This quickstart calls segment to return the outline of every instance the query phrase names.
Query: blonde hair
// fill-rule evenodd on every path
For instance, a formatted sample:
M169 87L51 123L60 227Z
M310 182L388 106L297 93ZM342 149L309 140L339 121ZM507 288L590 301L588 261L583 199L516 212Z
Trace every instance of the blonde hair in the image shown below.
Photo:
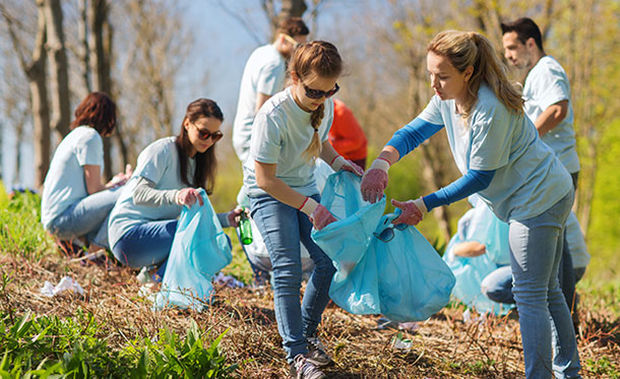
M463 118L468 119L472 109L478 98L478 90L483 82L490 88L501 103L508 109L520 115L524 115L523 102L520 92L507 78L505 65L501 62L489 40L481 34L474 32L465 32L453 30L441 32L435 36L427 46L427 52L431 52L449 59L451 63L459 72L463 72L468 66L473 66L473 73L467 83L468 98L464 106Z
M342 71L342 60L336 47L331 43L324 41L312 41L301 45L297 47L289 64L289 72L295 72L298 78L301 80L315 75L322 78L334 78L339 76ZM318 108L311 113L310 124L314 131L311 143L303 153L303 157L309 161L313 160L319 156L321 151L322 145L318 134L318 130L323 118L325 105L321 104Z

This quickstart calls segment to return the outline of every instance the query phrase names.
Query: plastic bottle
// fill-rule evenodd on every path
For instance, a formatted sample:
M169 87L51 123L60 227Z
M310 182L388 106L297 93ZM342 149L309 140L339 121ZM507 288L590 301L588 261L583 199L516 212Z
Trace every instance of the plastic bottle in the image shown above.
M253 240L252 233L251 223L249 218L246 212L246 208L243 206L243 211L240 215L240 219L238 227L239 231L239 237L242 244L247 245L251 244Z

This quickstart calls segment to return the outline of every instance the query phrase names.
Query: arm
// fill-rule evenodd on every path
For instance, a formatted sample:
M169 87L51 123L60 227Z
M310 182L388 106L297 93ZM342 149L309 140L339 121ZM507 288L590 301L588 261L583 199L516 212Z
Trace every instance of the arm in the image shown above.
M469 169L465 175L443 188L422 198L422 200L427 212L434 208L442 205L446 205L462 199L472 194L483 190L488 187L495 173L495 170L484 171L480 170L475 170Z
M553 104L544 110L537 118L534 123L536 128L538 132L541 137L550 131L558 125L566 116L568 112L568 100L563 100L559 102L554 104Z
M335 171L345 170L353 173L359 176L363 176L364 170L356 164L351 161L346 159L337 152L328 140L323 142L320 157L323 160Z
M106 185L102 184L101 179L101 173L99 165L84 165L83 167L85 180L86 184L87 193L90 195L101 191L110 188Z
M277 164L268 164L256 161L255 162L255 172L257 185L263 190L273 197L281 202L297 209L301 207L306 200L306 197L291 188L290 186L280 179L276 177Z
M418 147L419 145L442 129L445 125L432 124L419 118L416 118L397 131L386 145L394 148L398 151L399 157L403 157L411 151ZM394 163L396 160L390 162Z
M136 186L133 191L133 198L134 204L139 205L152 207L156 207L173 204L177 204L176 197L179 191L177 190L159 190L155 189L155 183L143 177L138 177L138 181Z
M476 257L482 255L486 253L486 246L476 241L465 241L467 242L462 242L454 245L453 250L454 255L464 257Z
M256 98L255 114L258 113L258 112L262 106L272 95L268 95L260 92L258 92Z

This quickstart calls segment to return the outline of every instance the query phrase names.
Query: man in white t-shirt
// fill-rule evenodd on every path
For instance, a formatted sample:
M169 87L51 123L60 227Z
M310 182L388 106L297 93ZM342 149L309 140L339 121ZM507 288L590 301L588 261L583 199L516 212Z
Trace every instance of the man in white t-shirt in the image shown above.
M306 42L309 30L301 18L295 17L283 20L278 27L274 42L257 48L250 56L245 66L241 82L237 109L233 127L233 146L238 157L244 163L249 153L251 128L255 115L267 99L284 88L287 62L298 44Z

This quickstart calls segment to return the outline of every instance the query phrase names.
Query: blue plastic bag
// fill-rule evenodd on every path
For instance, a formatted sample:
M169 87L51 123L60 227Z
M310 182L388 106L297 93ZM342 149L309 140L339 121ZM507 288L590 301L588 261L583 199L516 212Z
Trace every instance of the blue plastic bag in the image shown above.
M386 202L385 197L375 204L364 202L361 198L359 177L347 172L339 172L329 177L320 202L333 213L338 220L321 230L312 232L312 238L332 260L337 270L331 284L329 293L332 300L343 309L356 314L383 314L394 321L413 321L426 319L447 304L454 281L453 275L434 249L419 233L414 227L392 228L391 222L396 215L382 216ZM387 229L393 229L389 240L376 238L385 234Z
M193 309L200 312L208 302L213 292L211 281L214 274L222 269L232 261L232 257L230 243L204 190L200 189L200 194L204 201L203 207L196 203L190 208L184 207L181 213L168 259L160 291L157 295L154 304L154 309L160 309L170 306Z
M491 312L497 315L505 314L514 306L510 304L501 304L488 299L481 291L481 283L484 278L498 268L510 262L508 238L508 225L497 218L485 204L476 203L476 206L463 215L459 221L458 233L453 236L448 245L443 258L457 279L451 295L469 307L475 308L479 312ZM476 241L485 245L487 253L476 257L461 257L454 254L454 245L467 241Z

